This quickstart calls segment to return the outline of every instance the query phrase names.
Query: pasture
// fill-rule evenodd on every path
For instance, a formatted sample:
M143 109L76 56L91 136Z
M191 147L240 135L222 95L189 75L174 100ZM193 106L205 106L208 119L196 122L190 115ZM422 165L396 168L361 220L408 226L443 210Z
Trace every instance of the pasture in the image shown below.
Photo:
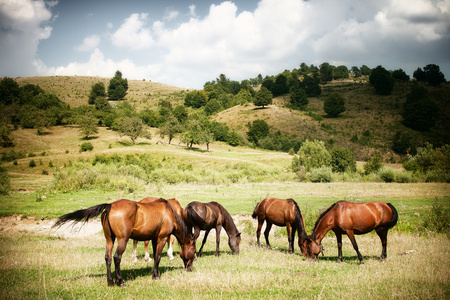
M436 197L448 207L449 185L424 183L406 184L362 183L339 182L324 184L286 182L282 183L256 183L221 185L200 185L192 184L162 185L144 193L110 192L91 190L47 195L45 199L37 201L35 193L15 193L0 198L0 210L3 215L16 214L16 226L27 221L30 225L48 224L48 219L74 210L122 198L137 200L149 195L178 198L183 206L194 200L203 202L218 201L232 214L242 236L239 256L231 255L226 235L222 236L220 257L215 256L215 239L212 231L204 248L204 255L194 262L194 272L185 272L179 255L179 245L175 245L176 259L170 262L164 250L160 265L161 280L151 280L152 262L148 263L143 260L143 242L138 245L138 264L131 261L132 243L129 243L122 260L122 273L127 284L126 288L108 287L106 283L105 240L102 233L72 238L54 236L52 232L25 229L21 226L16 230L1 226L0 250L2 298L20 299L33 298L83 298L88 299L110 297L121 299L157 298L210 299L251 298L274 299L308 298L321 299L327 298L378 299L392 298L401 299L448 299L450 292L450 241L447 235L429 233L418 230L423 218L430 210ZM328 233L323 241L326 255L315 262L307 261L300 253L296 239L295 254L289 254L285 228L273 227L270 238L273 249L256 246L256 221L250 217L255 204L266 196L293 197L298 203L306 220L306 229L309 235L319 212L338 200L364 202L375 200L391 202L399 211L399 222L388 234L387 261L380 262L381 242L375 233L355 237L366 264L361 266L347 237L343 237L343 263L337 265L337 248L334 233ZM197 250L202 242L198 239Z

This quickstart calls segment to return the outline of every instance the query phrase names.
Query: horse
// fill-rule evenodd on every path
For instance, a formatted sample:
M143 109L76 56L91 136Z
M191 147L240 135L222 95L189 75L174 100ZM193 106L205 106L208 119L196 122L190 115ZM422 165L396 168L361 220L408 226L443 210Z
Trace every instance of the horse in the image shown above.
M271 248L269 241L269 233L273 224L282 227L286 226L289 246L289 253L294 253L294 243L296 230L298 233L298 243L301 250L302 254L306 256L306 249L304 244L307 238L303 216L297 203L292 199L280 199L269 197L267 197L256 205L256 206L251 217L258 220L258 226L256 234L257 236L257 243L260 247L260 240L261 228L265 220L266 222L266 228L264 233L267 246Z
M360 264L363 264L363 258L359 250L355 239L355 235L365 234L375 230L381 240L382 246L381 261L387 257L387 236L388 230L395 226L398 220L398 212L392 204L383 202L353 203L345 201L339 201L330 206L328 209L321 214L315 224L312 234L306 242L306 246L308 254L307 257L315 259L321 251L323 256L323 249L321 242L328 231L331 230L336 234L338 249L338 263L342 262L342 234L346 234L349 238L355 251L356 251Z
M177 214L181 217L183 217L183 209L179 202L174 198L170 198L172 199L166 199L171 205L174 209ZM170 236L167 242L168 247L167 251L167 255L168 255L170 260L174 260L173 251L173 246L175 239L174 235L170 235ZM149 241L144 241L145 253L144 261L148 261L152 261L151 260L149 253ZM138 242L137 240L133 240L133 247L132 260L133 262L137 262L137 246ZM141 203L148 203L153 202L159 199L159 198L150 197L146 197L139 201Z
M69 221L86 221L101 214L101 220L106 242L106 252L105 257L107 272L107 282L109 286L113 286L115 282L119 286L125 286L120 267L122 255L126 248L129 238L140 241L151 240L154 253L154 263L152 274L152 279L160 279L160 273L158 268L163 248L169 236L173 234L181 245L180 255L184 263L185 270L192 272L196 249L193 237L180 217L166 200L160 199L151 203L140 203L125 199L121 199L109 204L102 204L69 213L58 218L53 227L59 227ZM114 255L114 260L116 281L114 282L111 274L112 252L116 237L118 242L118 246Z
M216 202L203 203L195 201L187 205L184 211L184 218L191 233L194 227L194 240L196 241L200 233L200 229L206 231L202 243L200 250L199 248L198 256L202 256L202 250L211 229L215 228L216 232L216 250L215 255L220 256L219 246L220 242L220 233L223 226L229 238L228 242L229 246L232 251L232 254L237 255L239 254L239 246L241 239L241 234L238 230L231 216L225 208L220 204Z

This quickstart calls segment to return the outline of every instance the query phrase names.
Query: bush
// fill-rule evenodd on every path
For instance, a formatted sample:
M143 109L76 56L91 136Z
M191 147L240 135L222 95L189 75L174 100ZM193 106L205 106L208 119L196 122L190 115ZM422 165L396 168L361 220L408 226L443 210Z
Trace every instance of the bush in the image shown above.
M332 158L331 160L331 164L333 172L356 172L356 162L354 154L352 150L348 148L334 148L330 153Z
M31 166L31 168L36 166L36 164L33 158L31 161L30 159L29 166L30 168Z
M329 167L323 166L319 168L315 168L310 171L309 178L311 182L331 182L333 178L333 175L331 167Z
M331 93L325 98L323 107L328 116L333 117L338 117L340 113L344 112L345 110L345 100L343 96L337 93Z
M92 143L88 142L85 142L80 145L80 152L92 151L94 147L93 147Z
M294 156L292 164L292 168L295 173L300 170L303 165L306 169L306 171L310 171L314 168L319 168L323 166L330 166L332 158L330 154L327 150L323 141L316 140L312 141L306 140L300 148L298 152L298 156Z
M381 161L381 156L378 154L375 155L375 156L364 165L364 171L366 175L368 175L372 173L377 173L383 166L382 159Z
M388 168L383 168L380 172L380 177L383 181L388 183L393 182L394 182L395 178L395 174L393 170Z
M372 70L370 74L369 79L370 84L374 86L375 90L376 93L380 95L390 95L392 92L394 85L394 80L389 72L381 66L378 66L378 67Z
M9 175L6 169L2 167L0 167L0 194L4 195L8 194L11 190L10 179Z
M444 206L443 201L438 201L436 198L433 203L432 207L428 214L424 217L422 225L424 229L435 232L440 233L445 233L449 234L450 226L450 206Z

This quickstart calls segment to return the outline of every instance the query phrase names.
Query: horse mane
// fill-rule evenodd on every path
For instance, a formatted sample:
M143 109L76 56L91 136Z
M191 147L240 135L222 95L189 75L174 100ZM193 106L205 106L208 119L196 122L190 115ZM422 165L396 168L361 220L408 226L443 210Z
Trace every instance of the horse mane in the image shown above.
M293 205L294 203L295 211L295 220L298 228L297 229L301 235L302 240L306 240L307 239L307 235L306 230L304 226L304 223L302 214L297 202L294 199L290 198L289 197L288 201L292 201Z
M189 203L186 208L185 211L187 218L186 217L187 222L192 223L192 222L188 221L189 219L193 220L193 223L194 223L198 225L201 230L206 230L206 223L204 219L198 215L196 211L192 207L191 203Z
M312 239L315 240L316 238L316 230L318 225L323 217L331 210L341 201L339 201L333 204L327 209L323 212L321 213L316 222L312 233Z
M225 224L225 228L228 232L228 229L233 229L237 231L238 232L237 228L233 220L231 215L229 213L221 204L216 202L211 202L216 205L217 205L225 219L224 226Z

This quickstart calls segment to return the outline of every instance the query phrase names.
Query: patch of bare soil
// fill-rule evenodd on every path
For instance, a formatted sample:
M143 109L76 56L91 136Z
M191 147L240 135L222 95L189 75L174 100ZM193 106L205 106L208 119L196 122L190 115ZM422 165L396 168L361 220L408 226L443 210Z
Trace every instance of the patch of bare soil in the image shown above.
M68 223L58 228L52 228L56 221L47 219L42 220L36 219L33 217L26 217L24 218L20 215L11 215L13 216L1 217L0 220L0 235L12 235L21 232L27 232L31 234L44 235L67 238L80 238L99 233L102 229L100 220L92 220L87 223L80 222L78 223Z

